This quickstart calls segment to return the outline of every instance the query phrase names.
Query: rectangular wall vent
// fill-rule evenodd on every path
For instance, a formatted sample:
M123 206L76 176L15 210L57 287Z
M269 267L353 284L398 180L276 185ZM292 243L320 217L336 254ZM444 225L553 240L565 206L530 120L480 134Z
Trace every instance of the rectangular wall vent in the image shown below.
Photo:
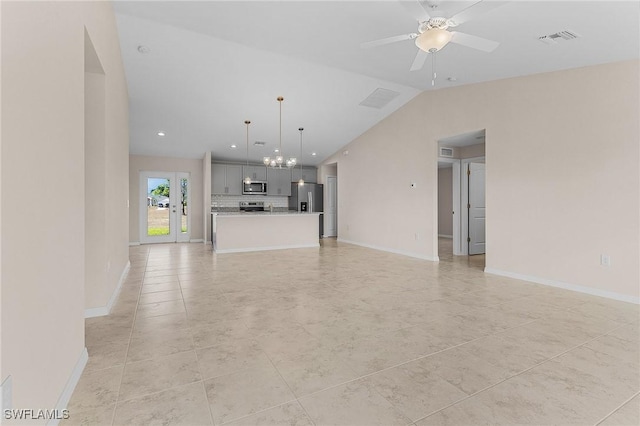
M439 149L439 156L442 157L449 158L453 158L453 148L441 147Z
M358 105L379 109L380 109L387 105L390 101L397 97L400 93L389 89L377 88L366 98Z
M546 44L556 44L560 41L565 40L571 40L581 37L577 33L568 30L565 30L552 34L539 37L538 40Z

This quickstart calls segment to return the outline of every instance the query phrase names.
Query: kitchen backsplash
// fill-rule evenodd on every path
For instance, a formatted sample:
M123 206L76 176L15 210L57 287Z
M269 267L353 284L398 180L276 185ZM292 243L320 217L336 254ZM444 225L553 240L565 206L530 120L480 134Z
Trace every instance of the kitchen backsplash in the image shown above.
M236 196L230 195L211 195L211 204L212 208L230 208L239 209L239 201L263 201L265 206L272 204L274 208L288 208L288 197L278 196L250 195L240 195Z

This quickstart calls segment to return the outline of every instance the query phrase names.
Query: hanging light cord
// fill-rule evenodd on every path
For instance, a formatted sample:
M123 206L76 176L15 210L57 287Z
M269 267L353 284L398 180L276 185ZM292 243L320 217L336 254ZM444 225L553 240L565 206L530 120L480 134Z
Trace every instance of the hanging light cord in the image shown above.
M279 103L279 151L278 155L282 157L283 161L284 157L282 149L282 105L283 97L278 97L277 99ZM280 163L279 165L280 169L282 166Z
M302 128L297 129L300 131L300 164L301 178L302 176L302 133L304 129L304 128L300 127Z
M435 81L437 77L436 68L436 53L435 50L432 54L432 83L431 81L432 87L435 86Z
M246 128L247 126L246 133L246 158L247 166L249 166L249 124L252 123L248 120L245 120Z

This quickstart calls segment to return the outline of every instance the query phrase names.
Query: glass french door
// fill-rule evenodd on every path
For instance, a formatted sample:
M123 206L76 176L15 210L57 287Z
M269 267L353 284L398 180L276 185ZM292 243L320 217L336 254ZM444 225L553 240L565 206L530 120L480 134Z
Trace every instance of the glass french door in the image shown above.
M179 172L140 172L140 243L147 243L188 242L190 238L190 214L189 173Z

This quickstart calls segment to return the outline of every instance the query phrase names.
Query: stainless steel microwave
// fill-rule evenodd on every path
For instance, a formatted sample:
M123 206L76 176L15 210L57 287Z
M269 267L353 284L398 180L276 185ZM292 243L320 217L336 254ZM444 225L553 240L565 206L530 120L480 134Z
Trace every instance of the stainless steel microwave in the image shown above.
M243 180L243 195L267 195L267 182L261 181L253 181L250 183L245 183Z

